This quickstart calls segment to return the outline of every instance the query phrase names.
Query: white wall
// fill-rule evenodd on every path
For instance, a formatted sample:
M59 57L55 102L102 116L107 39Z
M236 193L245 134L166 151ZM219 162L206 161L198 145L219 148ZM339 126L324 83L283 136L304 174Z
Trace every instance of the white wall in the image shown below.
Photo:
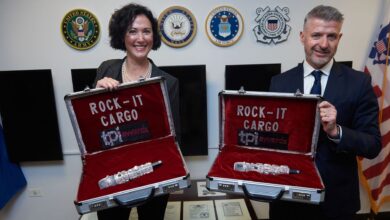
M79 181L81 164L78 148L63 99L64 95L72 92L71 68L96 68L103 60L123 57L124 53L110 49L108 35L108 20L114 10L129 2L124 0L109 1L105 0L68 0L64 1L54 0L1 0L0 7L0 70L48 69L52 70L61 139L65 156L63 162L51 163L22 163L22 168L29 185L0 211L0 219L11 220L30 220L51 219L62 220L77 219L78 215L73 204ZM209 156L186 157L192 179L204 178L217 152L218 140L217 93L224 88L224 69L226 64L249 64L282 63L282 71L291 68L303 60L304 53L298 36L302 26L304 15L314 6L320 4L328 4L336 7L345 14L344 34L335 59L341 61L352 60L354 68L362 70L370 47L371 36L378 27L376 17L382 6L382 0L369 1L365 0L331 0L327 1L313 0L298 0L294 1L282 0L243 1L235 0L195 0L191 1L165 0L138 1L151 8L156 17L169 6L179 5L190 9L196 18L198 26L197 34L192 43L183 48L175 49L164 45L156 52L152 52L150 56L157 65L180 65L203 64L207 65L207 96ZM61 20L67 12L76 8L85 8L96 15L101 26L102 34L99 43L88 51L78 51L70 47L63 41L60 29ZM228 48L217 47L209 41L205 33L205 20L209 12L218 5L230 5L239 10L244 19L245 27L243 35L238 43ZM252 30L255 26L256 7L267 7L273 9L277 6L290 8L288 23L292 28L288 41L277 45L268 45L257 43ZM366 194L362 190L362 212L370 212ZM35 188L41 189L42 197L28 197L28 191ZM384 210L390 210L390 205L386 205Z

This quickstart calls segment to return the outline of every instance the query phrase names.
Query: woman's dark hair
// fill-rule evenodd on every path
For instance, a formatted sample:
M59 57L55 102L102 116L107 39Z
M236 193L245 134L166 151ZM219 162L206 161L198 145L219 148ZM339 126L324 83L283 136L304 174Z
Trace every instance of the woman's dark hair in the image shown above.
M158 32L158 25L157 20L149 9L144 6L136 4L131 3L126 5L120 9L115 11L110 20L109 24L109 28L110 44L112 48L121 50L126 51L125 43L124 42L124 38L127 32L130 25L134 22L135 18L139 15L144 15L148 18L152 25L153 37L153 45L152 49L157 50L161 45L161 40L160 36Z

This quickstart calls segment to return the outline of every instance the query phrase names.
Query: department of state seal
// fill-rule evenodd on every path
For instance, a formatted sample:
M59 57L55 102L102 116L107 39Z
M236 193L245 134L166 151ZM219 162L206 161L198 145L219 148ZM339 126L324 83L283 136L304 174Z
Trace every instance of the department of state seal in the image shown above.
M74 9L66 14L63 19L61 25L61 31L64 39L67 44L73 48L79 50L85 50L89 49L94 46L95 46L99 39L100 33L100 26L96 17L90 12L86 10L82 9Z
M158 24L161 36L163 42L169 46L177 48L186 46L192 41L196 34L197 26L195 18L191 12L187 9L179 6L172 6L163 11L160 15L158 20Z
M243 18L237 10L229 6L221 6L212 10L209 14L206 20L206 32L211 42L215 45L225 47L230 46L236 43L240 38L242 34L244 26Z

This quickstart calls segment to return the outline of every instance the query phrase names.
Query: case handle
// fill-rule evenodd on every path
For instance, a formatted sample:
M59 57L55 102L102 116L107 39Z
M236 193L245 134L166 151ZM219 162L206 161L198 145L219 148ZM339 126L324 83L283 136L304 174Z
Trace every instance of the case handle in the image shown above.
M134 207L138 206L148 201L149 200L153 197L155 191L154 187L153 187L137 191L136 192L121 194L123 195L114 196L113 198L115 202L121 206Z
M245 195L250 199L260 201L266 201L271 202L276 200L280 200L283 195L285 191L284 188L278 187L263 186L247 184L243 184L242 187Z

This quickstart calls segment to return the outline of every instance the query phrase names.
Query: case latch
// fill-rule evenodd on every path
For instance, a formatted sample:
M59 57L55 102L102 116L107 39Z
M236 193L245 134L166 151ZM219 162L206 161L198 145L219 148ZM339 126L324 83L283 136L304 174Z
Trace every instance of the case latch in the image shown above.
M242 85L238 91L239 94L245 94L246 92L243 86Z
M146 80L146 77L140 76L138 80L138 82L142 82Z
M301 89L297 89L294 95L299 97L303 96L303 93L299 90Z
M89 86L86 86L83 91L86 92L90 91L90 90Z

